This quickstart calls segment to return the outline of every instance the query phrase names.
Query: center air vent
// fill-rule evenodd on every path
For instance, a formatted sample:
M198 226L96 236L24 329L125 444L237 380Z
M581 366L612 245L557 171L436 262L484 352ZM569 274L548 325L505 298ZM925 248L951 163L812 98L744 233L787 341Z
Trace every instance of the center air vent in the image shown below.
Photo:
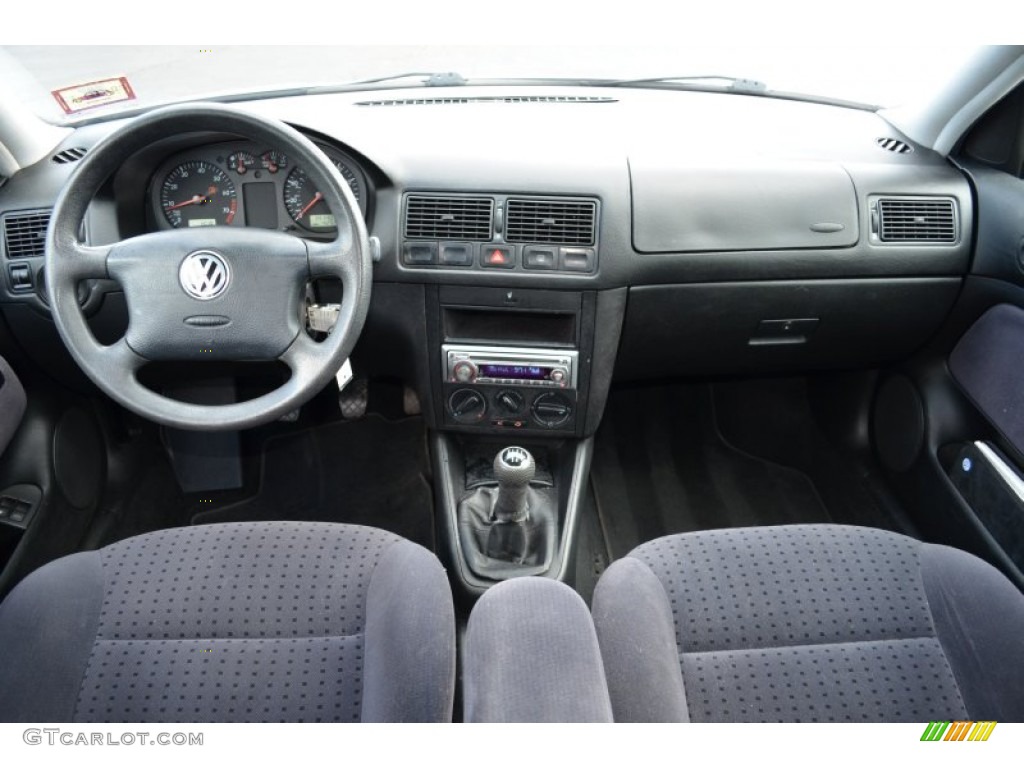
M593 201L574 201L509 199L506 204L505 222L506 240L510 242L585 246L594 244L595 233L596 205Z
M955 205L953 199L933 198L884 198L877 201L879 239L883 242L924 243L955 243L957 239L957 225Z
M488 241L492 238L494 204L492 198L474 197L443 197L409 196L406 204L405 237L438 240Z
M8 259L21 259L45 255L45 238L50 216L50 210L40 210L6 215L3 220L3 229L6 254Z

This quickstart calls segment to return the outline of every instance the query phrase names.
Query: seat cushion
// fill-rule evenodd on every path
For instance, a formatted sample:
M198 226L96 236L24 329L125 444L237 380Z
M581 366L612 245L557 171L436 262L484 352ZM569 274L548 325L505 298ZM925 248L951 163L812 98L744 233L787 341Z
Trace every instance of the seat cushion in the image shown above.
M372 528L322 523L265 522L200 526L154 532L53 562L28 576L0 606L0 645L6 656L0 672L0 721L164 721L187 722L244 721L443 721L451 718L454 683L454 612L445 572L432 553L395 535Z
M594 616L617 721L841 721L1018 720L1024 717L1024 596L998 571L970 554L884 531L846 526L816 525L738 529L674 535L646 543L609 567L595 593Z

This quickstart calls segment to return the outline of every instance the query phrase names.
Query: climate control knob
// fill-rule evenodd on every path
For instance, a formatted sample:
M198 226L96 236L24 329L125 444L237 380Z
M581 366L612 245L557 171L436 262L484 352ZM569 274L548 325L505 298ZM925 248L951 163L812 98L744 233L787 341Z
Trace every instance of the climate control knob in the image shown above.
M567 424L573 412L573 404L566 396L558 392L546 392L537 397L532 404L531 410L535 421L546 428L557 428Z
M494 402L502 416L512 417L518 416L523 412L525 405L525 400L522 394L514 390L501 390L494 398Z
M486 413L487 409L487 402L483 395L475 389L463 388L455 391L449 396L447 404L449 412L455 421L462 424L472 424L480 422Z

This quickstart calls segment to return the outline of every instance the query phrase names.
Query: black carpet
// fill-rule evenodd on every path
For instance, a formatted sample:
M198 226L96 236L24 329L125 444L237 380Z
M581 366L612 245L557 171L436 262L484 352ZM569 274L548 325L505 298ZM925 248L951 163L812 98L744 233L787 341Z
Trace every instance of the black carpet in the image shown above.
M803 523L846 523L901 530L906 526L887 499L881 499L862 465L835 449L815 426L801 379L772 382L654 386L614 391L597 435L591 476L603 533L611 558L619 558L641 543L668 534L718 528Z
M433 507L424 423L419 417L391 421L371 414L358 421L340 422L274 437L265 442L262 454L259 493L250 499L196 514L191 521L195 524L277 519L341 522L373 526L401 535L430 549L435 550Z

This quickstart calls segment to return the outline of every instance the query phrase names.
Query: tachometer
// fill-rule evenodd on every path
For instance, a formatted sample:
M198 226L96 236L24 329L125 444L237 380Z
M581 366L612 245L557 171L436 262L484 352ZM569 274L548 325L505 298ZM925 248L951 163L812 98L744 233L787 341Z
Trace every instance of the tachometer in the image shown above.
M322 195L302 169L297 167L289 173L285 183L284 200L286 209L295 222L306 229L316 232L327 232L335 229L335 220ZM360 184L355 174L349 167L339 160L332 158L332 161L350 187L357 201L360 202Z
M161 185L161 207L169 223L174 227L186 227L230 225L236 216L238 203L236 189L226 173L211 163L204 161L190 161L177 166L167 176Z

